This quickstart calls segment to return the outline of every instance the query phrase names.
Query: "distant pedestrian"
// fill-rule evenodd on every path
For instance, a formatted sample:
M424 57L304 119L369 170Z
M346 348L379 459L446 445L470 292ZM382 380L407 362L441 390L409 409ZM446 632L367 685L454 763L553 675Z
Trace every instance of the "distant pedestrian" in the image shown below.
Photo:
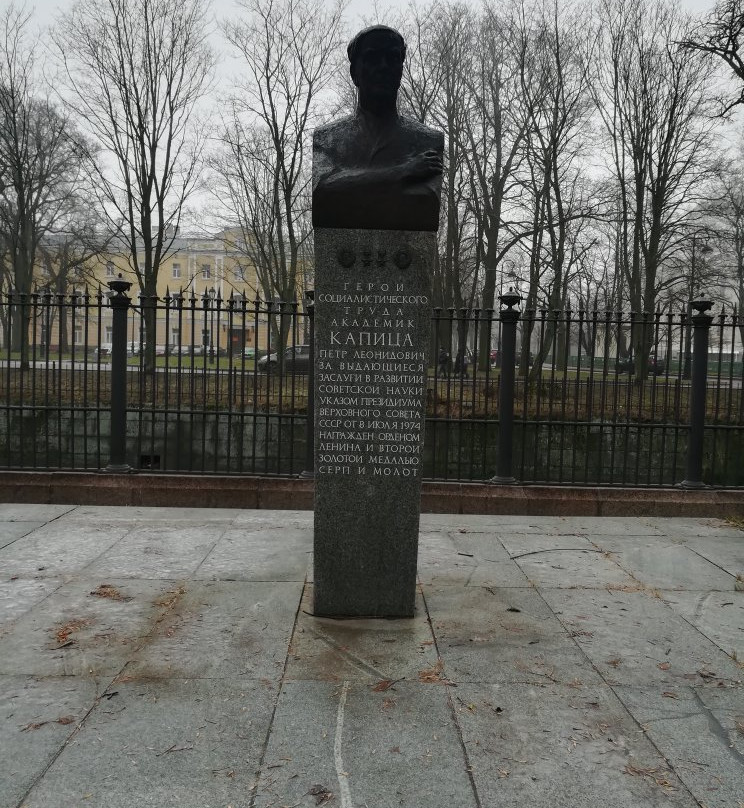
M439 353L438 360L438 364L439 374L443 376L447 375L448 366L449 358L449 354L442 348Z

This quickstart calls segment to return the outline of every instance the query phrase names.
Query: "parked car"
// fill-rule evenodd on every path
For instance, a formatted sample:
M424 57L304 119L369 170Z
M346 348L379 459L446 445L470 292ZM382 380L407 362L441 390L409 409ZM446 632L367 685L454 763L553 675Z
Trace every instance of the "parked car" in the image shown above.
M284 369L291 372L298 372L307 373L309 370L310 354L310 345L295 345L285 349L284 354ZM257 365L258 369L270 372L274 372L279 368L278 353L272 353L258 360Z
M94 356L97 358L109 357L112 352L112 343L102 343L94 349Z

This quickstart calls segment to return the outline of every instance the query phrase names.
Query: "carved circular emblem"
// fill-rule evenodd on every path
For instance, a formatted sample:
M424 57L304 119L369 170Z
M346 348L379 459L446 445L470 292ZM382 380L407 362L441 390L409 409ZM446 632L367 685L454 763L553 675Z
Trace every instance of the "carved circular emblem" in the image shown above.
M348 269L354 265L356 258L355 254L351 250L343 249L338 251L337 255L337 259L340 265L345 268Z
M396 252L393 258L395 264L400 270L406 269L412 264L412 256L408 249L402 248Z

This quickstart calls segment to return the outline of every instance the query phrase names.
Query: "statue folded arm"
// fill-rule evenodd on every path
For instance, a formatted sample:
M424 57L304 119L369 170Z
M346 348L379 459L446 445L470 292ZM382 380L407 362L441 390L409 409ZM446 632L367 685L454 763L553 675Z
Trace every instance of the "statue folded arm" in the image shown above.
M437 228L442 171L442 136L436 132L435 141L415 144L421 151L411 148L410 153L387 165L370 166L347 164L321 133L315 133L313 170L313 218L315 226L333 226L390 229L428 230Z

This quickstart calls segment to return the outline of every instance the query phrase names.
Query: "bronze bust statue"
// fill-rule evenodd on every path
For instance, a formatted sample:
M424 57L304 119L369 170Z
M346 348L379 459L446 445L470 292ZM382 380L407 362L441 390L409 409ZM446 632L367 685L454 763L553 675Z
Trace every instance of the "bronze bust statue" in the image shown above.
M438 229L442 174L443 134L397 114L397 99L405 56L405 43L399 32L385 26L375 26L359 32L347 47L351 77L358 90L358 104L355 114L316 129L313 144L313 184L312 215L314 227L433 231Z

